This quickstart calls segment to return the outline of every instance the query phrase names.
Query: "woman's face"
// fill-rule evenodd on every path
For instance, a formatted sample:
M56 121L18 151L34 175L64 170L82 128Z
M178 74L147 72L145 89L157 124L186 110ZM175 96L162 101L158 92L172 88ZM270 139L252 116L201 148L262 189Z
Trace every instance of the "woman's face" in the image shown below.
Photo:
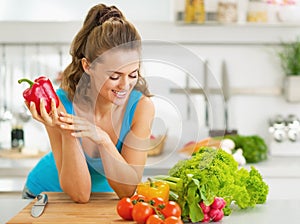
M125 103L129 95L136 84L138 79L139 61L139 55L138 51L132 50L112 50L101 55L101 60L93 64L92 68L90 69L91 81L92 85L96 88L98 94L101 98L106 100L117 105L121 105Z

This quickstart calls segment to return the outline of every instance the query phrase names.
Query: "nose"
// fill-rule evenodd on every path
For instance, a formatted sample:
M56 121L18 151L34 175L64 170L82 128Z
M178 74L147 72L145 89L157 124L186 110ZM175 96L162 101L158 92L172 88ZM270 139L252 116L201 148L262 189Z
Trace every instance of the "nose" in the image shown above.
M120 80L118 84L118 87L121 89L126 89L128 86L130 82L128 77L125 76L125 77L120 78Z

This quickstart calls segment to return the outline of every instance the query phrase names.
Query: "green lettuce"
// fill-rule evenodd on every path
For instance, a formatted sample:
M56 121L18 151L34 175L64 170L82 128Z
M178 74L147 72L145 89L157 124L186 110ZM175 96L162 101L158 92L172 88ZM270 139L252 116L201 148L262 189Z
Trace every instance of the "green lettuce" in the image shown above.
M199 201L203 201L205 205L210 205L213 201L215 197L222 197L226 202L226 206L223 210L225 215L231 214L232 210L232 205L235 204L242 209L265 203L268 193L268 185L264 182L260 173L252 166L250 171L244 168L239 169L238 164L231 155L222 150L208 147L202 147L199 151L195 153L189 159L178 161L169 171L168 175L162 175L154 177L154 179L166 180L169 183L171 191L170 198L178 202L182 209L182 218L189 221L198 222L202 220L204 215L199 205Z

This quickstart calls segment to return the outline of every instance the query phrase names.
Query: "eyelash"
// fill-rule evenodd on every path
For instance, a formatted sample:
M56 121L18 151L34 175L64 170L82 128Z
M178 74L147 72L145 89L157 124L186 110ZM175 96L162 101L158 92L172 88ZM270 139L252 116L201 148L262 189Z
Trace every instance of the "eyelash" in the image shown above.
M128 76L133 79L137 78L137 71L132 73ZM116 77L110 76L109 78L112 80L116 81L117 80L121 77L120 76Z

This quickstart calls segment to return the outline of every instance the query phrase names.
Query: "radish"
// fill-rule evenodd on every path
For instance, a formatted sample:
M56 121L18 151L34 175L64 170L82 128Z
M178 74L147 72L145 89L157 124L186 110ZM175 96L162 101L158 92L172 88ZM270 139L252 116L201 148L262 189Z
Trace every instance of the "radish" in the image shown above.
M211 204L211 208L218 209L223 209L225 207L226 203L224 199L220 197L215 197L213 203Z
M221 210L219 209L212 208L208 214L209 215L211 219L215 219L219 214Z
M210 220L210 216L208 214L204 214L204 217L201 222L209 222Z
M224 217L224 213L223 210L218 210L218 212L214 218L211 219L215 222L219 221Z
M199 204L204 214L207 214L210 210L210 206L205 205L203 201L202 200Z

